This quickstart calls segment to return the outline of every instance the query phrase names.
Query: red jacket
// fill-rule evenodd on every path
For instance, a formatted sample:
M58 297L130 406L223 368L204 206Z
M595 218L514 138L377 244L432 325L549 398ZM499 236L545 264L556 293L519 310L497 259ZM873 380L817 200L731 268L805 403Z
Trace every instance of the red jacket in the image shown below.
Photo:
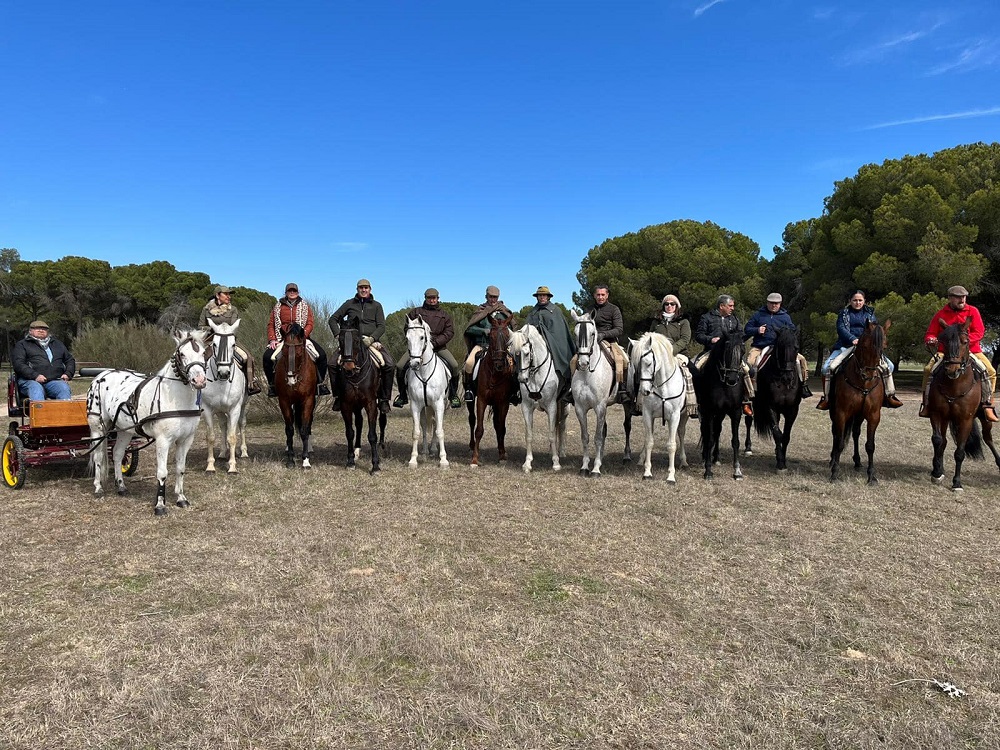
M302 304L305 315L305 323L303 327L306 337L310 339L314 324L313 313L307 302L301 297L296 298L293 304L287 297L282 297L274 307L268 323L267 335L269 341L283 340L282 331L288 328L292 323L297 321L297 307ZM275 328L275 314L280 318L280 331Z
M946 326L958 323L963 323L968 319L973 320L968 331L970 346L970 353L981 353L980 343L985 333L985 327L978 309L968 303L963 310L954 310L949 304L936 313L933 317L925 335L925 343L929 343L931 339L940 339L940 335ZM938 351L943 353L943 346L939 342Z

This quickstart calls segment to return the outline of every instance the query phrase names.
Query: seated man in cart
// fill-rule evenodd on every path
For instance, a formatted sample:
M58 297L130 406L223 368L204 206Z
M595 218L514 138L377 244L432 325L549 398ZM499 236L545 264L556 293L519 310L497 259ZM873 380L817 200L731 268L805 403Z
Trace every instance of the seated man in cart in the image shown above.
M50 336L48 324L43 321L36 320L30 323L27 335L16 343L11 352L11 363L16 377L19 392L33 401L42 401L47 398L66 400L71 398L71 390L68 382L75 375L76 363L72 355L63 343Z

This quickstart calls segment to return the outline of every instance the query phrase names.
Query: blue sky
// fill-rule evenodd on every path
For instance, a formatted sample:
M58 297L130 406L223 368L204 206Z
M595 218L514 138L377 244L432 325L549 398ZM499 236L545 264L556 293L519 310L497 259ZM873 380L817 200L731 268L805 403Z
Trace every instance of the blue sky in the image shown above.
M338 303L353 294L357 278L368 277L388 313L436 285L445 300L481 302L486 284L497 283L511 308L530 303L536 286L546 283L568 305L586 251L608 238L674 219L710 220L754 239L768 255L788 222L819 215L835 181L853 175L861 165L971 142L997 140L1000 133L1000 4L989 2L835 2L716 0L641 2L443 0L342 2L309 0L107 0L42 2L0 1L0 247L16 247L27 261L82 254L118 265L164 259L182 270L207 271L213 281L281 293L287 280L296 280L305 297Z

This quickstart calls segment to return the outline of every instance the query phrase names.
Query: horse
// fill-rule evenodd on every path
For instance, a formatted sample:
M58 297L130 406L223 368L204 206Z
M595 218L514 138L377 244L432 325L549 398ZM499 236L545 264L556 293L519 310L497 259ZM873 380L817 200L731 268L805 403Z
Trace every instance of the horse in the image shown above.
M574 333L577 339L577 367L571 382L575 410L581 426L581 436L583 448L583 456L580 474L600 477L607 429L607 410L615 401L615 369L598 345L596 325L589 314L580 315L571 310L571 316L576 324ZM596 416L594 445L595 445L594 467L590 468L589 445L588 413L593 410ZM626 405L626 452L623 461L631 461L629 439L631 428L631 416L630 405Z
M750 421L760 437L773 440L775 448L776 467L779 472L787 471L786 455L792 429L797 418L802 396L798 360L798 343L796 331L788 326L778 330L775 342L765 360L758 368L756 395L754 399L754 417L748 417L744 455L752 455Z
M168 362L152 377L126 370L105 370L92 380L87 397L87 415L93 449L90 454L90 463L94 471L95 496L104 495L103 480L107 473L108 452L102 445L110 433L117 433L111 462L118 494L123 496L126 491L121 469L124 456L136 434L156 443L157 463L157 490L153 513L158 517L167 513L166 498L167 463L170 449L175 448L175 505L181 508L190 507L183 488L187 454L200 421L199 397L207 382L207 363L214 354L206 331L174 331L175 349Z
M648 332L632 343L630 358L630 369L634 372L638 382L635 397L642 406L642 416L646 434L644 449L644 470L643 479L652 479L651 458L655 423L658 418L667 430L668 484L675 484L675 460L678 453L681 468L687 465L684 440L688 417L685 408L686 386L680 362L675 358L670 340L658 333Z
M982 431L976 419L981 401L981 386L978 375L972 365L969 344L968 330L972 319L967 319L964 323L947 326L938 338L943 348L944 360L931 377L927 406L932 428L932 443L934 450L931 477L933 482L942 483L944 474L943 456L947 443L947 433L950 429L956 443L955 458L955 472L952 484L952 491L962 492L961 469L966 455L978 461L984 458L983 442L989 447L999 468L1000 456L992 440L992 424L981 414Z
M849 433L853 438L854 449L853 456L855 470L861 470L859 442L862 421L867 423L867 438L865 446L868 457L867 475L869 486L878 483L874 465L875 435L880 421L884 392L884 385L881 371L883 351L885 347L886 334L891 326L891 320L887 320L884 327L871 321L867 324L851 354L829 379L829 398L833 443L830 461L831 483L838 478L840 457L846 445Z
M733 479L739 481L743 478L739 457L739 429L745 391L742 364L745 349L741 331L722 335L710 349L702 369L696 372L694 382L701 420L701 443L705 479L713 479L712 465L719 460L720 443L723 420L728 417L731 425L733 458Z
M215 472L215 414L224 415L226 426L226 437L229 451L228 474L237 473L237 447L240 447L240 458L248 457L245 432L246 424L246 405L248 400L246 376L240 366L234 366L235 334L240 324L239 319L233 324L223 323L207 320L213 334L212 339L215 355L210 362L208 381L202 393L203 416L206 424L207 456L206 472Z
M469 413L471 464L474 468L479 465L480 443L485 431L484 417L488 406L492 411L492 419L497 439L499 462L506 462L505 436L510 394L514 385L515 371L514 361L508 350L509 326L513 323L513 318L501 319L491 318L491 326L487 348L477 364L478 372L476 379L476 400L468 405Z
M294 433L298 432L302 445L302 468L311 468L311 429L316 399L318 374L315 363L309 354L305 332L298 323L292 323L283 333L282 342L274 354L276 367L275 388L285 425L286 445L286 467L294 467L295 457L293 443Z
M418 452L428 457L431 431L437 438L440 468L448 468L449 464L445 447L444 428L445 403L449 380L449 372L445 363L433 350L430 327L421 317L415 316L406 318L405 331L409 361L406 378L407 391L413 420L412 448L409 466L416 469L418 462Z
M360 456L361 434L365 416L368 424L368 440L371 451L371 467L369 473L373 475L381 470L379 449L385 450L385 431L388 417L379 411L377 402L381 375L379 367L372 354L364 344L359 329L342 327L338 336L341 365L341 376L337 379L340 387L341 414L344 421L348 452L347 468L352 469L356 467L356 461Z
M525 473L532 471L533 413L537 407L547 413L549 425L549 439L553 471L561 471L560 458L565 456L566 406L559 398L559 376L544 336L538 328L529 324L514 332L508 347L518 364L518 377L522 397L521 410L525 425L526 441L526 458L522 468Z

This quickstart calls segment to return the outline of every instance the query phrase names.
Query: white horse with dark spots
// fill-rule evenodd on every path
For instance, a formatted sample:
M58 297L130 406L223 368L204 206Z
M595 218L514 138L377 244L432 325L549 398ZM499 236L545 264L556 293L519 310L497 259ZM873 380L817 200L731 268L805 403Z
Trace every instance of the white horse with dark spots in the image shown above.
M437 440L440 468L449 468L445 445L444 428L445 403L449 378L449 370L443 359L434 352L431 332L427 323L420 317L407 317L405 327L409 364L406 375L407 392L413 420L412 448L409 466L415 468L418 464L418 453L430 458L430 437L432 432Z
M237 447L242 458L248 458L245 432L246 424L246 405L248 400L246 376L241 368L234 364L235 334L240 324L238 319L235 324L221 323L208 320L213 333L212 339L215 355L209 364L208 382L203 391L202 399L203 415L205 420L208 455L206 472L215 472L215 414L220 415L224 419L226 427L226 440L229 450L228 473L237 473Z
M185 508L189 506L183 487L187 454L195 435L200 418L200 395L207 382L207 364L214 354L206 331L180 331L173 334L177 347L169 360L157 374L149 376L126 370L106 370L93 379L88 394L87 405L91 439L96 444L90 455L95 475L95 496L103 495L103 480L107 472L108 453L102 442L112 431L117 433L112 460L118 495L124 495L126 491L121 469L123 457L134 437L139 435L155 443L157 462L157 492L153 512L158 516L166 514L166 485L169 450L175 448L175 502L178 507Z
M614 368L602 351L598 342L596 325L589 314L578 314L575 310L570 313L575 324L575 334L577 341L577 365L571 383L575 411L580 424L583 456L580 474L600 477L607 429L606 423L608 407L615 402L615 373ZM595 411L596 419L594 437L595 454L592 468L590 468L588 415L591 410Z
M525 425L526 439L526 458L522 468L525 473L530 473L533 461L533 412L539 408L547 414L549 427L549 439L553 471L561 471L560 458L565 456L566 405L559 400L559 379L553 358L544 337L536 327L529 324L512 333L508 349L514 357L519 369L518 377L522 399L521 410Z
M635 397L642 408L642 418L646 433L644 449L644 479L652 479L651 462L655 424L658 420L666 428L668 467L667 483L675 484L675 463L678 452L680 466L687 466L684 444L685 427L688 418L685 409L685 384L680 361L674 357L671 341L661 334L649 332L631 343L630 370L635 374L638 384Z

